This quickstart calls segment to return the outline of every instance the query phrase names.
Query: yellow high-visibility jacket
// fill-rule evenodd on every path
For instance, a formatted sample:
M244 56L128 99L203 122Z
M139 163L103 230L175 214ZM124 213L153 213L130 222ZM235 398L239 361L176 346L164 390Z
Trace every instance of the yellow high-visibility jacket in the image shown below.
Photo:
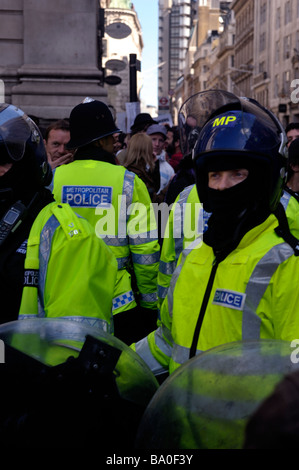
M35 318L63 318L83 322L91 326L97 327L113 334L113 322L112 305L116 283L117 269L117 262L112 252L101 239L96 236L92 227L84 218L78 217L68 205L54 202L49 204L41 210L34 222L29 235L25 263L24 285L19 313L19 319Z
M210 215L203 209L199 199L195 184L187 187L179 194L169 214L162 246L159 265L158 280L158 305L160 309L167 294L171 279L177 264L179 257L183 250L187 249L193 241L200 237L207 228L208 219ZM281 201L286 213L290 229L293 235L299 239L299 205L296 199L286 192L284 192Z
M275 228L279 225L276 217L272 213L264 222L247 233L236 248L220 263L216 262L212 248L202 242L200 238L195 241L191 249L185 250L180 256L178 265L172 277L166 298L162 305L158 329L133 346L156 375L166 371L172 372L195 354L225 343L244 340L277 339L291 341L299 337L299 324L298 320L299 310L299 257L295 256L293 248L275 233Z
M164 233L163 241L160 258L158 276L158 307L160 308L167 294L167 291L181 252L185 249L204 232L209 215L203 209L198 196L195 184L187 187L179 194L171 208Z
M160 249L157 236L157 224L148 191L144 183L134 173L127 171L124 167L101 161L91 160L78 160L66 165L60 166L55 171L53 181L53 194L56 201L60 201L70 204L73 210L87 219L94 228L97 235L111 248L118 262L117 284L116 293L113 303L113 314L131 309L136 306L136 293L140 306L152 309L157 307L157 278ZM133 274L137 285L133 285L132 278Z

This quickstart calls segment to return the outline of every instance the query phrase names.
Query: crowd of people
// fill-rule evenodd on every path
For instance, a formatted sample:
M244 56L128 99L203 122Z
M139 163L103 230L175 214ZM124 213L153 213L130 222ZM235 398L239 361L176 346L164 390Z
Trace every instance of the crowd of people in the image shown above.
M120 339L140 356L160 381L196 355L221 344L243 340L276 339L290 341L299 337L298 306L299 259L298 255L299 219L299 129L294 124L285 129L273 114L254 100L241 98L226 92L206 91L188 99L188 113L182 108L183 127L160 125L147 112L137 115L129 133L122 132L117 126L107 105L97 100L88 99L74 107L67 119L57 121L43 132L23 111L6 104L0 105L0 201L1 217L0 246L2 314L1 323L30 318L66 318L98 327ZM193 219L194 226L203 220L202 226L188 238L184 229L178 237L174 231L183 224L187 202L201 209ZM163 203L169 206L166 231L153 209L154 203ZM133 209L142 205L138 219Z

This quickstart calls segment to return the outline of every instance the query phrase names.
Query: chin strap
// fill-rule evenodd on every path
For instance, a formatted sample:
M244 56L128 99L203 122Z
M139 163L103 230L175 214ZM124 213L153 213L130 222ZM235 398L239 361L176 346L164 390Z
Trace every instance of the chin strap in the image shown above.
M274 212L274 214L276 217L279 223L278 227L275 230L276 234L284 239L286 243L287 243L291 246L294 251L295 256L299 256L299 240L293 235L292 234L289 227L288 220L284 209L282 204L280 203L279 202L278 206Z

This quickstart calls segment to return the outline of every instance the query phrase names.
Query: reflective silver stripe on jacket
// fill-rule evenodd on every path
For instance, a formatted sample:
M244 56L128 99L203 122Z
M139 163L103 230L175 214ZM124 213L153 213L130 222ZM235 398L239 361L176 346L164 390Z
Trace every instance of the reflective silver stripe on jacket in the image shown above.
M195 185L191 185L184 189L181 193L179 199L176 204L174 209L173 226L173 233L175 245L175 259L177 263L179 256L183 249L184 231L185 205L187 201L191 191ZM176 234L181 235L178 237L176 237Z
M285 210L286 211L291 198L292 197L288 192L284 191L282 196L280 200L280 201L283 206Z
M119 219L118 223L119 233L120 238L126 238L128 244L127 235L127 224L129 217L129 206L132 204L134 187L134 182L135 174L126 170L124 175L123 188L122 193L124 197L121 200L121 205L119 215Z
M155 359L151 352L148 341L147 337L146 337L136 343L135 346L135 350L137 354L141 357L148 366L154 375L158 375L168 371L168 368L166 369ZM161 349L163 346L165 350L165 342L164 341L161 345ZM167 356L171 357L171 353L168 352ZM159 343L159 338L157 338L157 342Z
M128 222L129 216L129 212L128 207L132 204L134 187L134 183L135 175L134 173L127 170L125 172L124 178L123 189L123 193L126 197L126 211L125 216L126 214L126 219Z
M165 299L166 295L167 297L168 287L164 287L160 285L158 285L158 297L161 299Z
M39 301L38 304L39 311L39 315L44 315L44 297L46 278L49 259L50 255L53 236L55 231L59 226L60 224L57 218L53 214L48 220L43 228L41 232L40 238L39 257L39 277L38 290L39 294L38 297Z
M176 266L176 262L174 261L169 262L165 262L161 260L160 261L159 266L159 270L162 274L167 275L172 275L174 271Z
M242 339L247 340L260 339L260 334L261 318L255 313L261 300L263 297L272 277L279 266L281 264L291 257L294 253L293 249L286 243L282 243L269 250L256 266L248 282L247 287L245 292L246 296L245 305L243 313L242 332Z
M140 245L152 242L153 240L156 241L158 237L158 232L156 228L155 230L147 231L149 232L134 235L134 236L129 234L129 239L130 245Z
M127 257L117 258L118 270L122 269L126 267L130 259L130 257L129 256L125 256Z
M38 294L38 313L37 317L41 318L45 318L44 303L44 297L46 277L51 250L52 242L55 231L60 225L58 220L53 214L45 224L40 235L39 258L39 271ZM107 321L95 317L77 316L68 316L66 317L59 317L59 318L77 321L83 323L99 328L107 332L113 331ZM35 315L20 315L18 319L22 319L36 317Z
M184 347L177 344L174 344L173 349L172 360L181 365L188 361L190 357L189 358L190 352L190 348ZM197 350L196 352L196 356L197 355L203 351Z
M128 239L126 238L121 238L114 235L106 236L104 237L100 235L102 240L106 243L105 244L111 247L123 247L128 245Z
M271 248L257 264L247 284L246 293L246 299L242 317L242 340L260 340L261 319L256 313L258 306L262 299L270 283L271 279L280 265L290 258L294 253L293 249L286 243L282 243ZM177 363L182 364L189 359L189 348L184 347L174 344L173 349L173 360ZM168 303L169 315L173 317L173 292L177 278L180 272L177 267L173 277L173 283L168 292ZM198 355L202 350L197 350Z
M159 262L160 254L160 253L158 250L157 252L150 254L142 254L132 253L132 259L134 263L144 265L150 265Z
M141 293L140 296L141 300L145 302L156 302L157 300L157 293L155 292L151 293L144 293L146 294Z
M181 192L178 200L175 205L173 212L173 234L175 254L175 260L167 262L160 260L159 267L159 272L165 275L172 276L176 268L177 263L180 255L183 250L184 244L184 224L186 205L191 191L194 187L194 185L190 185ZM158 294L160 299L165 299L166 295L167 295L168 287L164 287L158 284ZM190 251L191 247L189 244L188 248Z
M107 321L97 318L93 317L79 316L67 316L65 317L63 316L58 318L64 320L75 321L85 325L86 326L97 328L106 332L110 333L111 331L110 327L107 322ZM20 320L32 319L37 318L45 318L45 314L40 314L36 315L32 314L22 314L17 318Z
M168 305L168 309L170 317L173 317L173 294L176 283L178 278L180 274L184 263L188 255L194 248L195 250L197 246L202 243L202 242L201 238L195 240L182 252L182 256L180 264L177 266L172 276L169 287L167 293Z
M121 204L119 210L118 231L118 235L112 235L101 237L104 242L109 246L116 247L128 246L127 228L127 224L129 216L129 212L128 208L132 203L134 187L134 182L135 174L127 170L126 169L124 176L123 186L122 193L124 197L121 198Z

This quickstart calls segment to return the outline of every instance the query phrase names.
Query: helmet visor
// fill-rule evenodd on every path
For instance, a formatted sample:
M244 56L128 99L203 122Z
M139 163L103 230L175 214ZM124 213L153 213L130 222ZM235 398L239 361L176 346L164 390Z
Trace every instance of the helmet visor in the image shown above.
M179 116L180 130L184 151L192 152L195 158L200 153L219 150L246 151L270 154L275 148L283 155L286 141L284 130L276 117L253 100L245 98L239 98L228 92L220 90L211 90L191 96L180 109ZM196 128L197 136L196 141L191 142L190 135L190 128L186 124L189 115L196 119Z
M239 102L238 98L231 93L219 90L209 90L209 91L198 93L190 97L182 106L179 112L178 119L180 135L181 147L184 155L186 155L194 150L194 147L198 140L198 137L203 126L214 112L221 107L230 103L235 104Z
M21 110L10 105L0 105L0 145L4 144L9 157L14 162L19 161L23 158L27 141L30 137L32 132L30 124L30 119Z

